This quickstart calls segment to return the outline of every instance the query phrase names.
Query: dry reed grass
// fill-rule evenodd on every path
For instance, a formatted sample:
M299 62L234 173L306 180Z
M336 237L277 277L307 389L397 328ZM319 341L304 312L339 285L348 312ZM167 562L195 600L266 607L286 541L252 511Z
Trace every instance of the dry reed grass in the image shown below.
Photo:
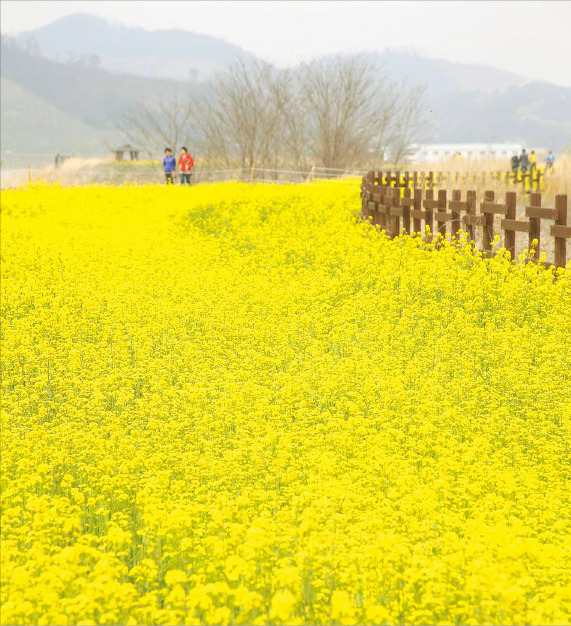
M448 172L454 175L458 172L460 177L464 174L478 174L496 172L506 172L511 171L509 160L505 159L490 159L478 161L463 159L447 159L435 163L423 162L413 163L406 167L407 171L442 172ZM553 200L556 194L564 194L571 195L571 155L563 155L557 159L554 168L542 177L541 191L543 196L546 200ZM447 190L460 189L464 192L470 189L480 192L491 189L497 193L508 191L516 191L520 202L525 196L521 184L507 184L503 181L499 184L489 178L482 180L482 176L476 176L476 180L458 186L446 184ZM538 166L544 171L544 164L542 160Z

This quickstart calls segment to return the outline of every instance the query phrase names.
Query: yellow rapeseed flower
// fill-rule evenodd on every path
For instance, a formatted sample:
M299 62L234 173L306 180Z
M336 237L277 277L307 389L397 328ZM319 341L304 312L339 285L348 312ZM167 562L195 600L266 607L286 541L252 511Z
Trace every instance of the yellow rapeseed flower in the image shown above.
M3 624L390 624L570 623L571 615L571 502L569 495L571 392L571 267L554 271L527 262L527 252L514 265L500 246L492 259L475 252L465 234L437 245L404 235L392 241L359 218L359 188L349 185L250 185L231 183L189 188L156 186L66 188L42 185L2 192L2 480L1 619Z

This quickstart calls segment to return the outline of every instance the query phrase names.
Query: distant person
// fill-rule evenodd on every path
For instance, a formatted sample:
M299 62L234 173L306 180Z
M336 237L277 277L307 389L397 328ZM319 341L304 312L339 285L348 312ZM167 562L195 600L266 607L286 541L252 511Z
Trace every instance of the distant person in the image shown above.
M181 185L187 184L187 185L191 186L191 177L192 173L191 171L194 164L194 161L192 157L188 152L187 148L183 146L181 149L181 153L178 160L178 167L180 171L180 177Z
M549 151L548 155L546 157L546 170L553 168L555 157L552 152L553 151Z
M534 150L532 150L529 156L530 170L530 172L532 172L536 169L537 165L537 155L536 155Z
M528 171L530 162L529 160L529 156L524 148L523 150L522 148L522 152L519 158L519 163L522 174Z
M519 169L520 161L519 156L515 153L514 153L511 159L511 168L513 173L517 173Z
M165 148L165 156L163 160L163 166L166 180L166 184L174 184L173 177L173 173L176 168L176 160L172 153L172 150L169 148Z

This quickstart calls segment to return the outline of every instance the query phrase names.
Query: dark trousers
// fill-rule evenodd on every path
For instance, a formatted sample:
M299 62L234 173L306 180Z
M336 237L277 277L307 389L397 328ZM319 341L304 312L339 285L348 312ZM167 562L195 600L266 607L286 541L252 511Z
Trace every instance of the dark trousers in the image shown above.
M166 184L174 184L172 172L165 172Z
M181 185L187 184L187 185L191 186L191 173L189 172L182 172L180 175L180 179Z

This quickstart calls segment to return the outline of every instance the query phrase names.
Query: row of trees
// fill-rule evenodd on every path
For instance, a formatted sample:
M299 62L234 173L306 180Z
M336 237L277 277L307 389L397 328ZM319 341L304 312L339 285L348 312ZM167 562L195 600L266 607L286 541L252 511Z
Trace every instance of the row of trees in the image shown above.
M210 82L207 94L199 101L190 101L178 93L151 104L143 102L117 122L127 140L154 156L165 145L176 147L187 143L204 161L223 164L229 167L277 167L292 166L305 171L313 164L331 168L341 168L379 165L388 157L393 163L401 161L411 143L417 141L425 123L423 105L423 88L391 83L362 56L336 56L302 64L296 68L283 70L261 61L246 63L241 60Z

